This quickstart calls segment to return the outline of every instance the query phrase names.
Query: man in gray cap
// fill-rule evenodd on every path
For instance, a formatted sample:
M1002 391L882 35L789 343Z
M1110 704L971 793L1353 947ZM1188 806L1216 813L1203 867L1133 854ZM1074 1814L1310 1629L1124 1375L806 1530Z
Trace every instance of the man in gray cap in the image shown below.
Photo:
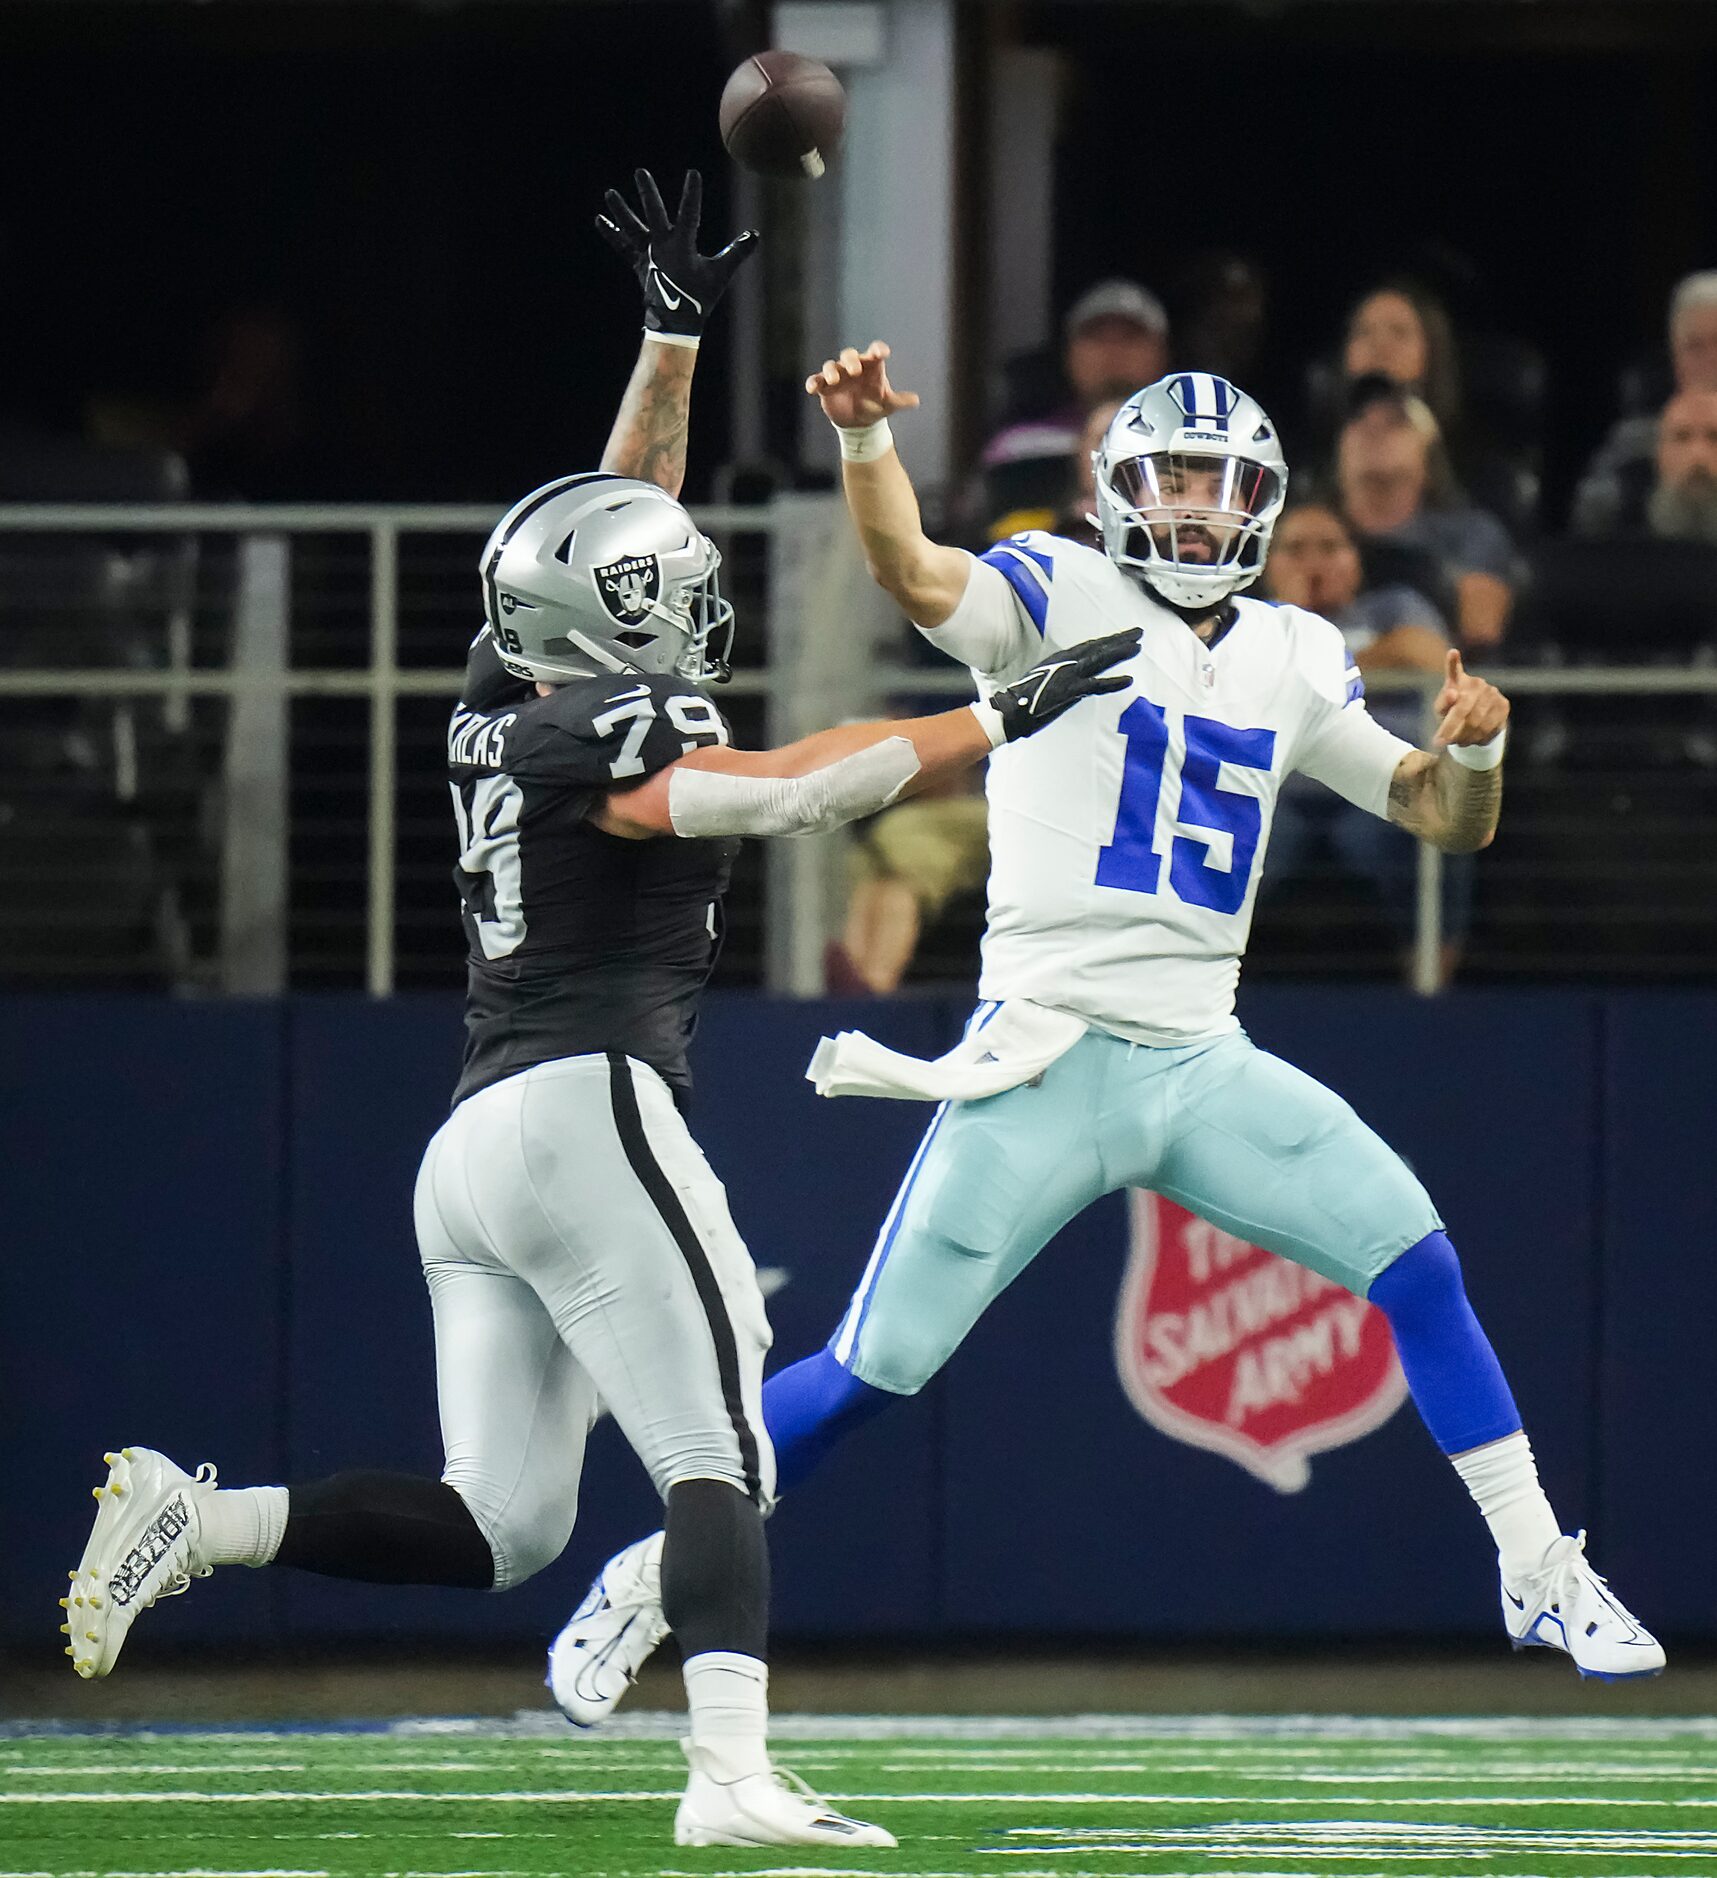
M1070 494L1075 456L1089 411L1106 400L1123 398L1164 375L1169 366L1169 319L1160 299L1136 282L1113 277L1091 286L1078 298L1066 317L1061 364L1065 382L1060 395L1041 415L1017 416L991 437L980 456L984 534L992 540L1029 528L1052 529Z

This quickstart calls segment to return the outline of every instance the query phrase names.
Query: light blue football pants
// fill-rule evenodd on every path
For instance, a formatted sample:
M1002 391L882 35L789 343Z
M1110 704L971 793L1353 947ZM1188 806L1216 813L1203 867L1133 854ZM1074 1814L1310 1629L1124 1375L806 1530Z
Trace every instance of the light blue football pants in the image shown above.
M914 1394L944 1365L991 1302L1017 1277L1058 1230L1100 1196L1132 1186L1154 1190L1219 1228L1317 1271L1362 1296L1394 1258L1443 1225L1424 1189L1399 1156L1338 1096L1288 1063L1257 1049L1243 1032L1177 1050L1138 1046L1091 1030L1034 1084L981 1100L946 1104L937 1111L894 1202L853 1301L829 1348L860 1381L895 1394Z

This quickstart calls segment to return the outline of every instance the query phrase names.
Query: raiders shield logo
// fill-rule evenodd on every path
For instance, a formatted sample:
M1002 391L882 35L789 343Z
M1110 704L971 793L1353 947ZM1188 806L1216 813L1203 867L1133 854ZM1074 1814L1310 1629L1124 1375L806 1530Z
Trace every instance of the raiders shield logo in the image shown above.
M619 624L635 626L644 619L660 596L661 580L659 561L655 556L630 556L596 568L594 578L606 609Z
M1226 1456L1282 1492L1298 1491L1310 1480L1309 1455L1352 1443L1390 1418L1407 1392L1386 1321L1376 1309L1326 1278L1223 1232L1156 1194L1136 1190L1129 1196L1131 1246L1114 1329L1119 1376L1128 1397L1145 1420L1172 1437Z

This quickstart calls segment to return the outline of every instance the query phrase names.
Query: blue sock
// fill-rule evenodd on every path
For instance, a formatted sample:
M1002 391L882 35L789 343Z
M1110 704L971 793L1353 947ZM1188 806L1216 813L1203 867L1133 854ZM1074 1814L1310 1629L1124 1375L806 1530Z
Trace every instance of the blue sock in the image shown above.
M1457 1454L1522 1430L1522 1421L1497 1357L1466 1297L1458 1255L1446 1235L1437 1230L1406 1250L1372 1283L1368 1296L1388 1320L1411 1394L1430 1433L1446 1454Z
M866 1422L899 1397L858 1380L826 1348L768 1378L762 1396L765 1423L776 1453L778 1491L785 1491L801 1482L820 1462L826 1453L850 1430Z

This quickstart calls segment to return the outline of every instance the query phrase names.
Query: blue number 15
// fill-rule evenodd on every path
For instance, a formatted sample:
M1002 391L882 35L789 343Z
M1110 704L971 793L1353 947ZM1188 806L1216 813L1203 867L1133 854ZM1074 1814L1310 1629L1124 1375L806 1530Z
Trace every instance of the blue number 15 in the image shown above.
M1231 835L1231 867L1225 871L1209 865L1210 843L1185 834L1174 837L1170 857L1170 881L1175 895L1184 902L1226 913L1237 913L1244 902L1261 831L1262 811L1258 798L1220 787L1221 764L1269 772L1273 764L1275 732L1264 729L1238 729L1218 721L1190 715L1184 719L1186 752L1182 768L1178 819L1183 825ZM1154 849L1155 827L1168 747L1167 717L1164 708L1140 696L1122 713L1118 725L1127 747L1113 839L1100 851L1096 875L1098 885L1146 894L1158 892L1161 857Z

